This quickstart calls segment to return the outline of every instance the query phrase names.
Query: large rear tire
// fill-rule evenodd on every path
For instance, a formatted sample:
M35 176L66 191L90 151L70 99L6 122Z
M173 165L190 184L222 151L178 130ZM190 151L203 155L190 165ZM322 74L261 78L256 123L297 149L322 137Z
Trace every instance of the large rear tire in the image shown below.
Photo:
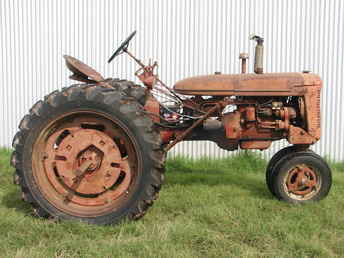
M120 91L124 93L129 97L133 98L134 99L143 106L145 105L147 98L148 94L147 93L146 88L143 87L139 85L135 84L131 81L119 79L112 79L109 83L116 91Z
M141 98L141 103L134 97L123 92L123 88L119 87L111 89L98 86L82 85L75 85L60 91L56 91L45 97L44 101L39 101L31 108L30 113L23 118L19 126L19 131L15 136L13 142L14 151L12 155L11 163L16 169L14 179L21 187L23 199L33 206L35 214L42 217L51 217L61 219L74 219L96 224L109 224L116 223L124 219L134 219L142 217L157 197L163 180L165 154L161 145L161 139L151 120L143 111Z

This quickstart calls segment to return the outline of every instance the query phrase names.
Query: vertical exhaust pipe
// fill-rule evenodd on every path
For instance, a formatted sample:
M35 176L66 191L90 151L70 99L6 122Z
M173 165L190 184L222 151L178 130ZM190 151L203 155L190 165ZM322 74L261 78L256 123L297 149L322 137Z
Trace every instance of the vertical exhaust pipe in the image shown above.
M264 40L263 38L256 35L252 35L251 37L250 35L250 40L253 40L257 42L255 49L254 69L254 72L257 74L262 74L263 72L263 52L264 48L263 44Z

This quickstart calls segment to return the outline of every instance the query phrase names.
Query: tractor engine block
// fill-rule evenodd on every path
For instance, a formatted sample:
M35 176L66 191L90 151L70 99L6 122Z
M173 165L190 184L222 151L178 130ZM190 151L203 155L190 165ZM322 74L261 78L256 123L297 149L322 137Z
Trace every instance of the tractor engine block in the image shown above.
M254 105L238 105L236 111L225 113L223 116L223 123L225 130L226 137L230 140L238 140L241 149L266 149L270 146L272 141L281 139L287 137L291 141L295 140L290 138L288 134L300 134L304 136L308 134L302 127L298 117L298 107L287 106L281 101L273 101L267 106L263 106L258 104ZM308 144L308 140L303 143Z

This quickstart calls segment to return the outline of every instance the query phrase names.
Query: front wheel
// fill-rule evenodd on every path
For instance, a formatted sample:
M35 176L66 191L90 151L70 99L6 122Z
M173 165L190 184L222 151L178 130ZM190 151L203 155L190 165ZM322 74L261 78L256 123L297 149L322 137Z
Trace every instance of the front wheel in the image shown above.
M275 194L272 181L272 176L275 170L274 168L279 164L277 163L283 162L283 159L286 159L290 154L295 152L299 152L301 148L297 146L293 145L292 146L288 146L280 150L276 153L273 156L268 163L266 170L266 183L270 192L275 196ZM312 150L308 149L304 149L303 152L310 152L314 153Z
M142 106L119 90L85 85L68 87L61 92L57 91L47 96L44 101L37 102L20 124L20 130L16 135L13 142L14 151L12 158L12 164L16 169L16 180L21 186L23 199L32 205L36 214L43 217L51 217L65 219L75 219L97 224L106 224L115 223L125 218L132 219L142 217L156 198L162 184L164 165L164 153L161 147L161 140L151 120L142 111Z
M318 201L326 197L331 187L332 181L331 171L325 160L323 160L320 156L310 152L298 152L294 153L291 153L274 168L274 172L271 179L272 186L275 194L278 199L292 203L304 203L312 201Z

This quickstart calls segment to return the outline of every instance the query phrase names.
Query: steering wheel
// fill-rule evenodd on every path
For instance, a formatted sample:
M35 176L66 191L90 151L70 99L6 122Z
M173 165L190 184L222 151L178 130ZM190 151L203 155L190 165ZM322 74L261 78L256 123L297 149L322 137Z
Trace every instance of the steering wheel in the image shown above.
M123 50L127 49L128 46L131 40L135 35L136 34L136 30L132 32L127 38L114 53L109 59L108 62L109 63L117 56L123 52Z

